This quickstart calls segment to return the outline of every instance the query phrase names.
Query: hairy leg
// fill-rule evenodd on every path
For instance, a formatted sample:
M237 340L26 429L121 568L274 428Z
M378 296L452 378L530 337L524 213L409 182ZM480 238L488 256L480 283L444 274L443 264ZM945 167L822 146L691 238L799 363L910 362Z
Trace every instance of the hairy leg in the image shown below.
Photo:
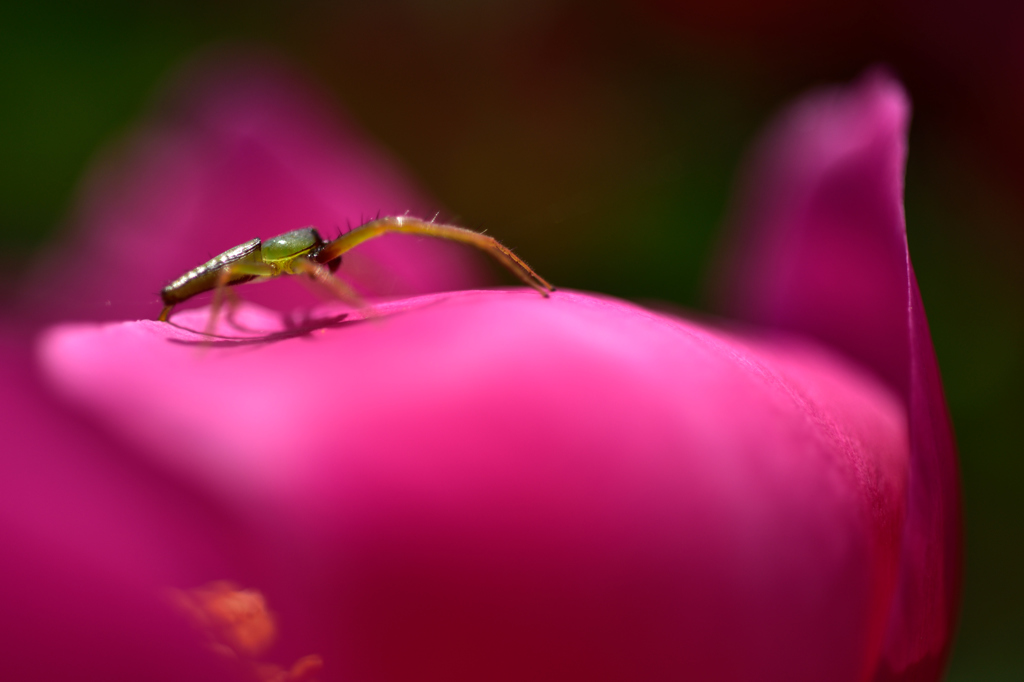
M435 223L416 218L397 216L378 218L351 231L326 245L317 256L319 263L327 263L360 244L369 240L388 233L400 233L434 237L471 245L488 253L512 272L526 284L547 297L554 287L534 271L509 249L492 237L460 227Z

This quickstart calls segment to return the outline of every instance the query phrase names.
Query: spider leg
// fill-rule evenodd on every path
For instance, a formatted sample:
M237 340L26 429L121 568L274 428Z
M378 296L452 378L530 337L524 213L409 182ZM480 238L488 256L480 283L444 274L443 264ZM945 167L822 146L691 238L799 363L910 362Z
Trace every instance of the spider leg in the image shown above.
M239 297L227 289L232 276L243 275L250 275L260 277L273 277L280 274L273 266L265 263L246 262L241 261L226 265L219 271L209 314L204 333L209 336L214 334L222 305L225 297L230 297L228 317L230 322L235 326L234 317L235 309L238 305Z
M225 286L223 290L225 298L227 299L227 311L225 317L230 325L239 331L248 332L253 331L238 323L235 316L242 300L240 296L229 286Z
M360 244L371 239L389 233L401 233L427 236L454 241L470 245L487 252L528 285L547 298L554 287L534 271L509 249L492 237L460 227L424 221L420 219L402 216L393 216L376 219L358 227L327 244L317 255L317 262L327 263Z
M290 265L297 274L306 274L311 279L324 287L333 294L336 298L357 308L362 312L365 318L374 317L375 313L372 308L349 284L334 276L326 266L305 258L298 258Z

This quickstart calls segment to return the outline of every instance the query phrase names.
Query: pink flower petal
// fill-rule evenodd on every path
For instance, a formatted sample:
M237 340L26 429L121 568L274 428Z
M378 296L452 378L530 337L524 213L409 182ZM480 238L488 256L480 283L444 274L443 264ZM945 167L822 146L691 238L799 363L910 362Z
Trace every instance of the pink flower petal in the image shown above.
M907 521L903 533L900 585L893 607L877 680L938 680L944 667L957 614L961 574L961 535L958 477L953 437L923 307L909 258L902 204L902 186L909 104L901 87L883 73L872 73L851 89L826 91L806 99L787 114L766 141L752 175L736 241L738 251L730 276L733 307L744 319L821 340L875 371L901 394L909 416L912 452Z
M383 153L342 120L299 77L264 55L211 54L179 78L154 115L97 166L86 184L74 217L75 232L66 239L70 245L44 254L35 277L25 287L29 313L47 319L153 319L160 309L159 291L166 283L210 257L255 237L266 238L308 225L317 226L326 238L379 213L432 216L438 207L424 197ZM345 257L342 273L368 293L408 294L459 288L481 283L482 272L474 255L453 244L391 235L365 245ZM291 280L246 290L246 295L264 303L293 306L305 291Z
M549 679L864 680L877 660L895 583L908 454L903 405L881 382L826 350L794 339L754 340L655 314L617 301L561 291L546 300L529 291L442 294L381 305L382 318L289 332L253 306L243 310L243 324L278 334L272 342L226 342L205 348L197 336L158 322L63 326L49 331L41 345L42 364L56 389L165 466L229 501L240 514L289 529L320 558L316 566L292 568L313 608L305 625L335 679ZM184 315L182 321L202 324L201 314Z
M147 466L63 410L43 392L33 371L26 335L3 328L0 338L0 409L4 425L4 445L0 459L0 612L0 666L6 679L33 680L97 679L112 680L223 680L223 669L199 646L197 637L162 599L165 589L203 579L209 572L226 572L234 535L223 531L223 518Z
M129 648L115 670L139 669L170 659L162 674L183 679L209 674L208 662L177 625L153 611L153 588L231 579L264 592L286 628L280 661L315 653L326 661L323 680L472 679L931 680L941 671L957 598L959 543L954 454L931 345L906 251L899 197L907 105L897 87L878 75L856 89L808 101L771 138L748 222L752 234L735 293L747 318L799 336L752 337L651 313L621 302L563 291L546 300L531 292L464 292L381 303L372 321L326 307L318 320L287 319L251 305L241 309L239 338L214 341L165 323L56 326L39 343L39 360L50 385L104 428L82 432L35 384L22 356L0 354L15 453L0 459L0 520L18 559L0 558L0 598L14 607L15 671L48 650L46 623L69 605L43 678L66 678L77 655L96 671L119 640ZM192 85L180 121L155 126L117 201L98 190L92 231L67 268L54 268L46 311L61 310L58 294L82 317L104 291L114 312L152 315L138 288L156 264L189 254L205 235L292 218L340 206L338 155L350 141L334 139L300 92L231 70ZM395 276L418 278L413 261L394 261ZM177 321L202 329L204 311L185 311ZM440 256L423 262L427 273L453 270ZM164 242L135 229L140 223L165 229ZM401 248L381 242L382 259Z

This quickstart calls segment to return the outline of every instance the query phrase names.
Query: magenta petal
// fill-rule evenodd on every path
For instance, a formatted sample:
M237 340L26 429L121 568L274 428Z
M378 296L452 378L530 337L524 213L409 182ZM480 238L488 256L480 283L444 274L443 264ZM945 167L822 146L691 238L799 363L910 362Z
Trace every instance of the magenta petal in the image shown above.
M872 73L852 88L817 93L790 110L768 137L755 166L736 237L737 253L730 274L732 307L745 319L821 340L874 370L902 394L909 416L912 453L907 518L904 532L899 586L876 680L938 680L946 659L958 609L961 569L961 534L958 477L954 442L924 311L909 258L902 203L902 185L910 104L899 85L882 73Z
M63 244L43 254L35 278L25 287L29 312L47 319L135 319L155 317L161 307L158 293L166 283L211 256L256 237L266 238L308 225L317 226L327 238L379 213L433 216L438 207L423 197L401 171L351 125L339 125L339 118L300 77L263 55L218 53L206 57L180 76L155 113L97 166L86 184L73 217L74 231ZM460 288L480 283L481 272L474 255L450 243L391 235L367 244L346 257L342 273L367 293L409 294ZM304 291L293 282L276 282L244 291L250 299L293 307Z
M217 516L148 467L61 409L37 384L29 350L21 334L0 332L0 409L4 426L0 462L0 665L5 680L223 680L224 669L200 646L200 640L164 600L166 589L230 572L221 557L231 553L231 535L219 532Z
M899 398L872 375L816 346L794 340L754 341L645 311L624 303L567 292L544 299L529 291L453 293L380 305L380 319L288 332L252 306L241 311L244 325L278 332L271 342L222 343L205 349L197 336L158 322L56 327L41 341L41 359L53 386L159 462L229 501L241 514L289 529L320 560L311 568L295 563L295 580L314 606L302 631L315 632L332 679L524 680L535 679L865 680L875 667L895 585L908 453L905 415ZM184 313L182 323L201 323L201 315Z

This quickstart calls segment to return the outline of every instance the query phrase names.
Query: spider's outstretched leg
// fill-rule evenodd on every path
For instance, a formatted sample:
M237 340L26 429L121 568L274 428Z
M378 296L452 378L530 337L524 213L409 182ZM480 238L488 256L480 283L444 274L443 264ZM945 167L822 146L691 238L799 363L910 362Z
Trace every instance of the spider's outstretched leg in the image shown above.
M394 216L376 219L360 226L329 243L316 254L318 263L328 263L363 242L388 233L403 233L434 237L469 244L489 253L511 271L525 283L546 297L555 288L535 272L523 261L510 250L492 237L460 227L430 222L415 218L399 216Z

